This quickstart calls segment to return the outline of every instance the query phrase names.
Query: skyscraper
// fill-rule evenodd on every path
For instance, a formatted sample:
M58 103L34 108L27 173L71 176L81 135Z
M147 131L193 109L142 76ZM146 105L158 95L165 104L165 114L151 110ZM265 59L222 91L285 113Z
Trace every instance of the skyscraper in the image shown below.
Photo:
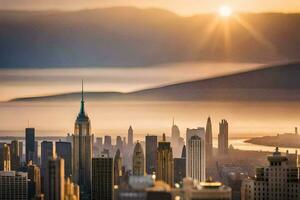
M30 159L31 160L34 162L36 162L36 158L35 157L36 153L35 142L35 129L33 128L27 128L25 129L26 139L26 153L25 151L26 155L26 163L28 163Z
M173 157L180 157L181 151L184 144L184 140L181 136L180 138L180 132L179 127L175 124L174 119L173 117L173 122L171 130L171 145L173 148Z
M157 180L161 180L165 182L171 186L173 186L174 182L174 165L172 149L170 144L171 143L166 141L166 137L164 133L163 136L163 140L158 143L157 154Z
M128 146L132 148L133 144L133 130L131 125L128 130Z
M62 158L54 157L48 161L47 166L45 180L46 178L45 191L45 199L48 200L60 200L64 199L65 195L64 194L65 184L64 179L65 181L64 170L64 161Z
M11 160L10 149L8 145L6 144L4 144L3 147L3 152L2 150L3 156L3 171L11 171Z
M113 183L114 177L114 172L113 168L114 164L113 162L113 158L109 158L108 155L103 155L99 158L93 158L92 161L92 200L112 200L113 198L113 191L114 181Z
M45 176L48 160L53 158L54 153L53 150L53 142L49 141L43 141L41 144L41 175L44 179Z
M206 135L205 139L206 147L206 158L210 158L212 156L213 150L213 143L212 130L212 126L211 119L212 118L208 117L206 127Z
M218 144L218 149L219 155L223 155L228 153L228 122L224 119L219 123L219 127Z
M41 193L41 181L40 168L34 164L33 165L32 161L29 161L27 168L28 174L28 180L29 178L28 187L28 193L29 199L32 199L38 197Z
M65 163L65 167L64 165L65 171L65 176L67 177L71 177L72 169L72 147L70 142L64 142L60 141L55 143L56 151L57 156L64 159Z
M83 86L82 87L82 93L81 106L80 111L75 122L75 128L73 136L72 134L73 139L73 143L72 162L73 165L72 176L74 182L79 185L81 193L80 198L82 200L86 199L90 199L91 187L92 154L92 149L93 143L92 139L91 130L90 120L84 109Z
M123 149L123 142L121 136L117 136L116 141L116 149L119 149L122 153Z
M9 171L0 171L0 199L3 200L28 200L28 192L27 188L28 186L27 173L23 172Z
M277 147L272 156L268 156L269 165L265 167L259 168L256 169L256 174L254 178L245 179L242 184L241 191L241 200L265 200L299 200L300 198L300 176L299 178L300 170L297 151L295 154L289 154L288 151L285 155L280 153Z
M11 159L11 170L16 171L20 168L20 164L21 160L19 159L21 159L19 147L19 142L17 140L13 140L10 145Z
M205 129L201 127L200 127L196 129L187 129L186 138L187 145L186 146L187 159L186 160L186 167L187 171L186 176L198 181L205 181Z
M120 185L120 179L122 175L122 161L120 149L117 149L114 160L114 184L116 185Z
M182 150L182 153L181 158L174 158L174 183L178 183L178 184L182 185L183 181L183 180L186 176L186 150L185 145Z
M146 173L150 175L157 171L156 169L157 165L157 136L152 135L148 135L145 137L146 145Z
M175 125L174 119L173 117L173 122L171 130L171 136L173 140L176 140L180 138L180 131L177 125Z
M133 159L133 168L132 166L133 171L133 175L136 176L144 176L144 155L143 150L141 145L138 140L135 146L132 159Z
M110 154L112 154L112 140L111 136L106 135L105 137L104 135L104 143L103 148L109 151Z

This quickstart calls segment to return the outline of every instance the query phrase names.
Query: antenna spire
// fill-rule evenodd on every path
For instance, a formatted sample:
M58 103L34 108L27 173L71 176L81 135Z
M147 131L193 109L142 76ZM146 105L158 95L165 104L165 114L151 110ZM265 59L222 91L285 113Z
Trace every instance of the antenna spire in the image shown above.
M82 81L82 86L81 90L82 88L81 93L81 106L80 113L83 114L85 113L84 108L84 91L83 82L83 78Z

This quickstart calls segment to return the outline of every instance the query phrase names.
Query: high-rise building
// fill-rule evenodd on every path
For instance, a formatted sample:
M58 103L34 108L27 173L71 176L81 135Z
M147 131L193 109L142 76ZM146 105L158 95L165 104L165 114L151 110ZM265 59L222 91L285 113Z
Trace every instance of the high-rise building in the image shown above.
M132 148L133 144L133 130L131 125L128 130L128 146Z
M100 157L101 153L103 149L103 138L101 137L96 137L96 142L94 146L94 157Z
M34 156L33 156L35 161L33 162L36 163L38 165L42 164L41 163L41 162L38 156L39 146L39 145L38 141L35 141L35 149Z
M70 179L69 176L65 181L65 185L64 190L65 198L63 199L68 200L80 200L80 189L78 185L73 183Z
M23 146L23 142L21 141L19 141L19 152L20 160L22 163L24 159Z
M173 117L173 122L171 130L171 138L174 140L176 140L180 138L180 131L177 125L175 125L174 119Z
M213 143L212 130L212 126L211 119L212 118L208 117L206 127L206 135L205 139L206 147L206 158L210 158L212 156L213 150Z
M55 143L56 155L59 157L64 159L65 163L65 176L67 177L71 177L72 169L72 147L70 142L66 142L60 141Z
M23 172L9 171L0 171L0 199L3 200L28 200L28 186L27 173Z
M92 152L93 142L92 138L90 120L88 116L85 111L84 105L83 90L83 85L82 87L82 93L81 106L80 111L75 122L75 128L73 136L72 134L73 139L72 146L73 144L72 161L73 168L72 173L72 178L75 183L79 185L81 194L79 198L83 200L86 199L90 199L91 187L92 157L93 153Z
M11 159L11 170L14 171L18 171L18 170L20 167L21 157L19 147L19 141L15 140L13 140L10 145Z
M122 153L123 149L123 142L121 136L117 136L116 141L116 149L119 149Z
M174 158L174 183L176 183L182 185L183 181L183 177L184 179L186 176L186 150L185 145L182 149L182 151L181 158Z
M28 183L28 193L29 199L32 199L38 197L41 193L41 181L40 168L36 165L31 162L33 161L29 161L27 168L29 182Z
M232 198L232 191L230 187L223 185L219 182L211 182L213 181L203 182L199 183L195 186L192 179L187 179L187 178L182 182L184 182L183 186L182 193L184 193L184 198L182 199L189 200L231 200Z
M163 140L158 143L157 154L157 180L161 180L165 182L171 186L173 186L174 182L174 166L173 155L171 146L170 142L168 142L167 143L165 134L163 134Z
M64 170L64 161L62 158L54 157L48 161L47 165L46 174L45 178L46 182L44 190L45 190L45 199L48 200L60 200L64 199L65 195L64 194L65 184L64 179L65 181Z
M186 175L194 180L201 181L205 181L205 129L201 127L200 127L196 129L187 129L186 136L186 143L187 141L186 150L186 157L187 155L186 162L186 171L187 169Z
M228 122L224 119L219 123L219 127L218 144L218 149L219 155L223 155L228 153Z
M99 158L93 158L92 161L92 200L111 200L113 199L113 195L114 177L114 172L113 168L114 164L113 162L113 158L108 157L108 155L103 155Z
M120 149L117 149L114 159L114 184L116 185L120 185L120 179L122 176L122 161Z
M137 142L134 149L133 154L133 158L132 156L133 162L132 168L133 170L133 175L136 176L144 176L144 155L143 150L141 145L138 140Z
M54 153L53 150L53 142L51 141L43 141L41 144L41 176L44 177L45 177L46 170L47 166L48 160L53 158Z
M184 139L181 137L180 136L180 132L179 127L175 124L174 119L173 117L173 122L171 130L171 138L170 143L171 141L171 145L173 148L173 157L180 157L182 146L183 148L184 143Z
M25 142L26 148L26 163L28 163L31 159L35 163L37 158L35 158L36 153L35 140L35 129L33 128L27 128L25 129L26 139L26 144Z
M146 173L150 175L157 171L156 169L157 165L157 136L152 135L148 135L145 137L146 147Z
M277 148L273 155L268 157L269 166L264 167L256 169L256 174L255 178L245 179L242 184L241 193L241 199L244 200L274 200L272 199L281 200L300 200L300 168L298 164L298 154L289 154L287 151L286 155L282 155Z
M11 162L10 147L9 148L8 144L5 144L4 143L2 152L3 156L3 171L11 171Z
M111 155L112 153L112 140L111 136L106 135L105 137L104 135L104 143L103 148L108 150Z

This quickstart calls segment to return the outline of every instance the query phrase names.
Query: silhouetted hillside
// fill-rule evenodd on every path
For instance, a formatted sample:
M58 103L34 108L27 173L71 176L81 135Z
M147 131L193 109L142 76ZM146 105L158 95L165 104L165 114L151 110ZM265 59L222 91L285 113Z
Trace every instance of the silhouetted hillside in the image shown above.
M293 63L289 64L281 65L246 72L219 77L176 84L129 93L120 93L94 92L85 94L88 100L158 100L181 101L202 101L206 100L219 101L296 101L300 100L300 63ZM71 93L69 94L65 94L42 97L22 98L11 100L14 101L25 101L58 100L76 100L80 99L80 93Z
M233 17L229 20L221 19L217 15L205 14L189 17L179 16L168 11L157 9L139 9L131 7L116 7L91 10L86 10L70 12L48 11L38 11L32 12L24 11L0 11L0 67L17 67L100 66L136 66L156 64L170 62L199 61L230 61L261 62L265 63L269 61L282 60L300 59L300 14L240 14L239 19ZM229 28L229 35L225 37L226 23Z

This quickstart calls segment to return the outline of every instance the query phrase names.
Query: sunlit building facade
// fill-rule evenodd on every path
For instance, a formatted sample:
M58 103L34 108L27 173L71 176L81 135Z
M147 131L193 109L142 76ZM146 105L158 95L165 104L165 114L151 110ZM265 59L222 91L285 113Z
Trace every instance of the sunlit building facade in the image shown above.
M200 127L196 129L187 129L186 136L186 143L187 141L186 150L186 171L187 169L186 175L194 180L201 181L203 181L202 182L206 180L205 175L205 145L205 129L201 127Z
M300 200L300 168L298 162L298 154L289 154L288 152L284 156L277 148L273 155L268 157L269 166L256 169L256 174L255 178L250 178L243 181L241 190L241 194L242 200Z

